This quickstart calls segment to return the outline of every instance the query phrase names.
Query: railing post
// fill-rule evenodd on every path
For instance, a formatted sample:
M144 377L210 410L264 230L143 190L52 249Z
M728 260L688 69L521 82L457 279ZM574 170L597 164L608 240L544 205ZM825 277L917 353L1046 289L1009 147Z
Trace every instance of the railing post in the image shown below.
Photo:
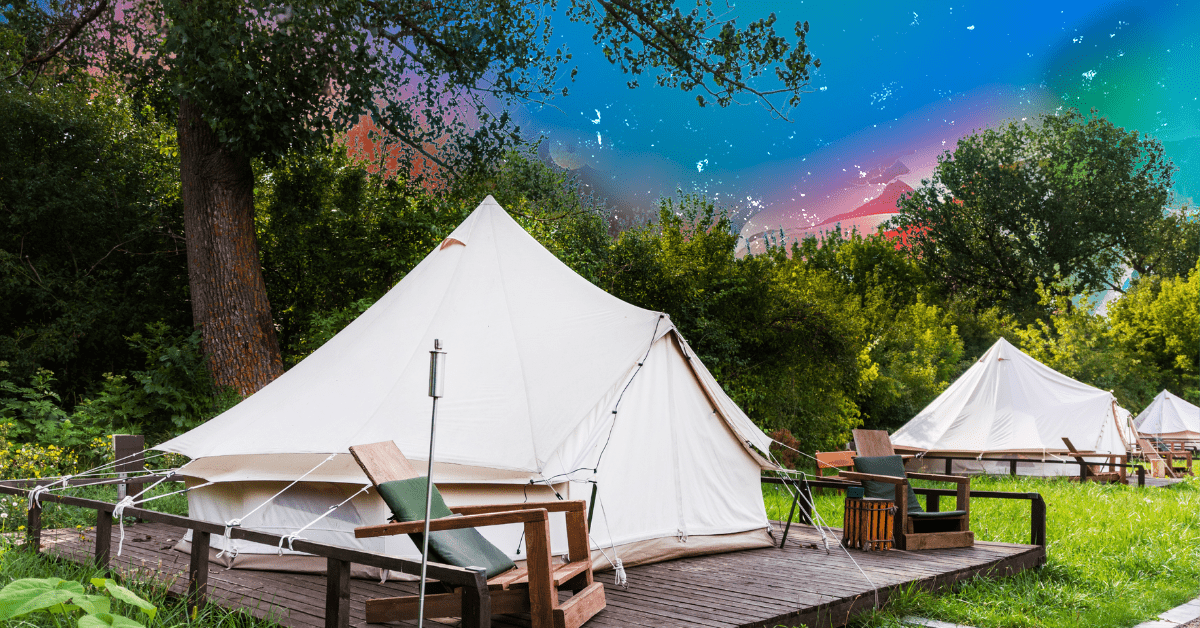
M96 534L95 551L95 561L97 566L103 569L109 566L111 554L111 544L113 517L113 513L98 508L95 529Z
M1017 460L1013 458L1010 462L1010 475L1015 477L1017 474Z
M491 599L487 584L486 571L482 568L477 568L475 582L473 587L463 587L462 592L462 611L461 624L462 628L490 628L491 612Z
M30 551L35 554L40 551L41 533L41 521L42 507L35 502L31 506L28 511L26 530L26 543Z
M801 501L800 506L800 510L806 524L813 525L813 504L812 489L808 482L806 476L802 481L800 489Z
M1031 544L1044 547L1046 546L1046 503L1040 494L1034 493L1034 497L1031 501Z
M940 512L940 494L935 493L926 494L926 510L929 512Z
M330 557L327 560L327 579L325 628L348 628L349 624L350 600L350 562Z
M1080 483L1086 483L1088 476L1088 466L1082 459L1078 462L1080 469Z
M187 605L189 612L193 610L198 613L204 606L206 602L208 581L208 568L210 548L210 533L193 529L188 580Z
M1137 466L1136 470L1138 481L1137 479L1137 484L1140 488L1145 486L1145 468L1141 466Z
M953 460L950 458L945 458L945 468L944 475L952 475L952 466Z

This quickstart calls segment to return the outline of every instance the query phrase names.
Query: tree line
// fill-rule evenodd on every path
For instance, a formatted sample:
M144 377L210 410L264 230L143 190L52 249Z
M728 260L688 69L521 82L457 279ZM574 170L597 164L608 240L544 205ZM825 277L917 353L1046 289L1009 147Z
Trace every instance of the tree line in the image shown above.
M1145 257L1172 261L1145 267L1103 315L1094 313L1081 277L1061 260L1053 273L1028 260L1032 295L1019 294L1009 285L968 284L944 267L948 258L967 267L971 260L931 254L930 247L942 246L936 222L918 223L934 181L907 199L897 222L922 231L911 249L876 234L840 233L773 246L760 255L737 256L738 236L720 206L700 195L682 193L660 201L658 220L616 231L602 200L586 195L569 176L522 152L509 152L492 168L437 190L402 177L381 175L343 143L288 153L271 166L256 166L254 232L284 369L311 353L401 279L490 193L540 242L587 280L630 303L668 313L726 390L761 427L808 450L836 447L853 427L896 428L917 413L1002 335L1058 371L1115 392L1122 404L1137 412L1163 387L1197 400L1197 226L1190 209L1150 212L1144 225L1125 223L1120 228L1152 230L1160 245ZM35 91L10 90L0 95L0 194L6 226L0 248L0 407L10 438L75 443L112 430L142 431L157 439L190 428L238 400L237 392L214 383L190 313L180 173L176 165L174 127L111 83L82 81ZM1126 266L1124 257L1102 250L1110 258L1109 279ZM1000 210L947 201L968 211Z
M387 126L387 111L375 111L388 135L378 155L400 155L399 175L386 176L333 133L337 125L295 130L296 119L271 121L288 80L299 80L318 103L330 84L316 67L268 77L264 50L287 50L317 28L320 3L302 20L286 15L261 31L238 32L242 7L224 14L231 22L201 20L194 3L142 5L128 16L159 17L156 55L237 32L208 48L203 74L189 74L186 54L138 75L117 50L101 64L88 61L113 30L74 40L110 8L53 21L47 4L9 4L0 35L0 230L0 411L6 438L71 444L119 429L145 432L154 440L193 427L253 390L261 372L280 373L317 348L402 278L489 193L537 239L583 277L627 302L668 313L731 396L767 431L806 450L836 448L855 426L896 428L931 401L1001 335L1068 375L1110 390L1135 412L1163 387L1198 402L1197 259L1200 231L1195 211L1170 199L1173 166L1156 140L1071 110L970 135L941 157L934 177L901 201L893 226L913 244L907 249L877 234L835 232L797 242L778 242L761 255L737 256L737 235L721 207L701 195L682 193L659 201L657 219L617 230L602 200L585 194L568 174L543 164L498 130L479 163L445 170L435 179L390 142L422 143ZM773 34L773 19L721 32L725 43L694 37L684 56L662 40L638 48L623 37L658 19L626 1L577 18L593 22L632 77L653 67L691 67L665 80L685 89L708 85L717 105L742 92L733 65L710 62L754 53L761 73L773 60L788 63L783 92L797 99L815 62L803 46L807 25L796 24L793 44L779 39L768 52L747 52L745 33ZM206 167L237 161L230 175L195 181L187 146L197 132L216 141ZM233 285L248 311L214 322L225 311L205 295ZM683 33L699 33L697 19L660 7ZM1102 288L1126 293L1098 315L1091 302ZM246 111L218 96L242 95L250 81L258 92ZM410 93L401 90L390 114L401 114ZM469 61L443 50L444 65ZM469 153L475 135L456 137ZM188 114L187 100L206 105ZM203 260L226 259L220 270Z

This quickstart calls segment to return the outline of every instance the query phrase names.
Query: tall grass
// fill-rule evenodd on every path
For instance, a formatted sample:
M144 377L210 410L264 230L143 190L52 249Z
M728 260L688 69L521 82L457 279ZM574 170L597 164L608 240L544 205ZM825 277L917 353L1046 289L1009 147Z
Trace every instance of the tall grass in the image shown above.
M121 583L158 608L156 617L149 621L134 608L118 600L113 602L113 612L142 621L150 628L161 627L186 626L198 628L278 628L278 624L267 620L258 619L243 611L225 609L212 604L193 614L194 609L187 607L185 601L168 594L169 584L156 580L147 572L136 571L121 578ZM91 565L56 558L45 554L32 554L0 540L0 586L5 586L17 579L55 577L87 584L92 577L113 577L108 572ZM4 625L19 626L64 628L76 625L73 618L43 613L33 613L8 622Z
M1047 503L1047 564L1042 568L999 579L977 579L936 594L911 589L892 596L883 610L860 618L853 624L859 628L897 626L900 616L913 615L985 628L1048 627L1127 628L1200 595L1200 477L1166 488L1087 484L1058 479L982 477L972 479L972 489L1040 493ZM974 499L971 504L971 526L978 540L1017 543L1030 543L1029 501ZM842 494L828 491L813 498L818 512L828 524L840 528L844 501ZM769 518L780 520L786 518L791 501L779 487L763 485Z

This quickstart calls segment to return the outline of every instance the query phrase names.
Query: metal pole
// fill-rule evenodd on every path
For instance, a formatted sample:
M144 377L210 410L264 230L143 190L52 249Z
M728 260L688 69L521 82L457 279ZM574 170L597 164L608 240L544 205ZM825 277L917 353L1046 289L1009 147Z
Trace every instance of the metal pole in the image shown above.
M422 540L422 556L419 591L418 628L423 628L424 611L426 591L426 570L428 559L428 549L430 529L430 516L433 484L432 479L432 467L434 458L436 427L436 415L438 398L442 396L444 389L444 379L439 371L444 369L445 353L442 349L440 340L435 339L430 362L429 394L432 399L431 427L427 474L427 489L424 528L424 532Z

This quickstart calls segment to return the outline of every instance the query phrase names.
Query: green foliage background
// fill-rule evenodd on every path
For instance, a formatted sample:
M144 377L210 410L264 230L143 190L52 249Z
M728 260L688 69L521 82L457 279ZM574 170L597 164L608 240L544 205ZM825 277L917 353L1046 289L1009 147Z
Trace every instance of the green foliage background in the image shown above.
M1143 229L1148 261L1126 296L1098 315L1056 270L1043 278L1031 261L1034 294L947 289L944 268L875 234L840 233L772 247L760 255L737 255L737 232L720 206L702 195L682 193L661 200L656 221L617 228L602 201L584 193L568 173L551 169L530 153L511 152L493 166L436 189L400 176L387 176L344 143L293 150L256 166L256 224L262 264L286 365L292 366L321 345L393 287L488 194L492 194L529 233L583 277L625 301L668 314L728 393L765 430L807 452L841 447L855 426L895 429L925 407L1001 335L1060 372L1115 392L1121 403L1136 413L1163 387L1199 402L1197 260L1194 211L1159 212ZM186 260L178 244L182 221L173 128L114 86L81 74L31 89L0 89L0 306L0 418L8 443L53 443L86 458L97 439L115 431L146 433L152 443L189 429L238 401L234 395L213 389L188 312ZM1105 137L1115 132L1094 118L1068 118ZM1108 258L1086 262L1098 269Z

